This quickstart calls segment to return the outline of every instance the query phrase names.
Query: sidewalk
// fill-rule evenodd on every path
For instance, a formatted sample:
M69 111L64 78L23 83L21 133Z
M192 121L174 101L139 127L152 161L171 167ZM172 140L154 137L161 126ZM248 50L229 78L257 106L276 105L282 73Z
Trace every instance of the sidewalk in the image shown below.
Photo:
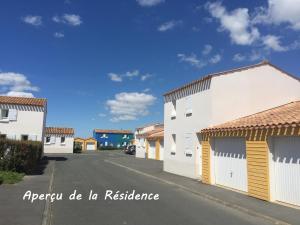
M173 183L185 189L203 197L227 206L244 212L256 216L263 217L276 223L287 224L291 224L300 225L300 210L269 202L250 197L250 196L226 189L211 185L204 184L197 180L192 179L168 173L163 171L163 162L154 160L139 159L134 157L121 157L116 158L112 161L125 166L129 165L133 169L157 178L171 184Z
M0 225L29 225L42 224L44 208L45 208L45 201L36 201L32 203L28 201L23 201L23 197L26 191L30 190L31 192L38 193L47 193L48 191L50 177L51 173L51 169L54 162L49 158L42 161L38 169L34 174L29 176L25 176L23 180L19 183L11 185L4 184L0 186Z

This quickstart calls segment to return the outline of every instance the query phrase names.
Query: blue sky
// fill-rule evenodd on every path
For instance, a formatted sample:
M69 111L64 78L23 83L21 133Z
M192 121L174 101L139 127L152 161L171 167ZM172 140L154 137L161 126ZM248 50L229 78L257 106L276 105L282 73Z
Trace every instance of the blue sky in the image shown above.
M300 0L270 0L261 1L247 0L243 1L233 0L222 1L170 0L111 0L107 1L59 0L44 1L36 0L21 1L11 0L2 0L0 4L0 26L1 30L0 41L0 95L23 95L48 98L47 126L75 127L77 136L91 136L93 128L104 128L131 129L144 124L163 121L163 93L209 73L256 63L266 59L291 73L298 75L300 70L299 58L300 54Z

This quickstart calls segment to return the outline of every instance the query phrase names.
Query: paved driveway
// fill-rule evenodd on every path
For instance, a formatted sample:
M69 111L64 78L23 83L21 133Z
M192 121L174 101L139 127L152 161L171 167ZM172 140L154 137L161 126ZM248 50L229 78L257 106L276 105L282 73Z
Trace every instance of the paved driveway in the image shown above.
M0 186L0 194L7 195L7 192L11 195L6 197L0 196L0 224L13 225L17 224L44 225L92 225L96 224L113 225L187 225L201 225L228 224L232 225L249 224L274 224L270 220L235 209L203 197L195 191L191 191L187 188L183 188L176 183L182 183L190 187L199 185L198 181L183 178L162 172L162 162L149 160L137 159L119 152L100 152L77 155L61 155L51 159L45 174L30 183L26 181L19 184L15 194L13 190L8 192L9 188ZM131 201L103 200L106 190L125 192L134 190L138 193L157 193L161 198L156 201ZM30 186L33 191L40 193L51 191L55 193L63 193L64 199L51 203L43 201L37 201L30 203L22 201L20 197ZM69 200L68 196L75 190L82 195L82 200ZM99 195L97 200L86 200L91 190ZM4 199L6 204L11 204L10 208L1 204ZM44 180L48 184L46 188ZM11 197L13 201L9 202Z

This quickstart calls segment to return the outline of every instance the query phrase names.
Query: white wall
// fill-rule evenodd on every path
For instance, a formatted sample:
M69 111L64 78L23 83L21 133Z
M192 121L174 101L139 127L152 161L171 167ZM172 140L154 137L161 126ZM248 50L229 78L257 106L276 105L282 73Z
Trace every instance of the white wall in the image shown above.
M74 136L65 136L65 142L63 145L61 142L61 137L64 135L45 135L45 139L50 136L50 139L55 141L51 141L50 143L46 143L46 139L44 142L44 153L73 153Z
M252 114L297 100L300 100L300 82L276 69L268 65L266 65L226 75L214 77L211 84L212 94L212 115L213 113L212 125L216 125L221 123Z
M176 119L172 120L171 118L171 114L173 107L171 102L164 104L164 123L165 124L164 131L164 170L168 172L194 178L199 176L201 172L201 164L202 160L198 160L202 157L201 147L196 133L210 124L212 115L211 110L211 90L206 90L197 94L191 95L192 114L189 118L185 114L186 105L185 98L178 99L176 105ZM192 155L188 157L185 153L185 133L192 133L191 147ZM176 154L171 156L172 134L176 134Z
M146 151L145 140L144 138L137 138L135 139L136 149L136 157L139 158L145 158Z
M0 121L0 130L1 134L6 134L7 136L8 137L12 135L16 138L15 139L19 140L21 139L21 135L27 135L35 137L37 141L43 141L43 133L45 121L45 116L44 109L41 107L28 106L8 105L0 104L0 109L16 109L17 111L17 117L16 121L10 121L6 122Z
M196 133L205 128L239 118L243 116L249 115L300 99L300 82L292 77L288 76L268 65L258 67L238 72L213 77L210 84L210 88L191 95L192 108L193 112L191 117L186 117L185 112L186 106L185 101L186 97L182 97L177 100L176 107L176 119L171 120L172 102L166 102L164 105L164 122L165 126L164 149L164 170L168 172L177 174L193 178L199 178L202 174L202 153L201 146L197 137ZM192 143L193 153L191 157L186 156L185 151L185 133L192 133ZM176 134L176 154L171 156L172 134Z

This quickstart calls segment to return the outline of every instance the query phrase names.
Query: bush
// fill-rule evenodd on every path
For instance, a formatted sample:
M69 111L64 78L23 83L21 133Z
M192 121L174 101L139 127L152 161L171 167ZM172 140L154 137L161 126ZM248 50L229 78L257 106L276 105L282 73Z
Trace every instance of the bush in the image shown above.
M33 172L38 162L41 158L43 149L43 146L41 142L31 141L18 141L14 140L0 139L0 170L20 172L29 173Z

